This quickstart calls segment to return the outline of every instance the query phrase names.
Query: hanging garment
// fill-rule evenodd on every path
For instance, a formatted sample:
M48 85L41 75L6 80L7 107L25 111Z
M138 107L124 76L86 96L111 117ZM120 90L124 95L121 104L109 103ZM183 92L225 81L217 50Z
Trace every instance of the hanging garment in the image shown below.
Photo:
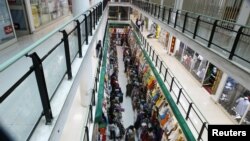
M242 96L241 98L239 98L236 102L237 104L236 109L236 113L240 115L242 117L246 111L248 107L249 103L250 105L248 98L248 97L243 98Z
M133 87L133 85L131 84L127 84L126 87L126 96L131 96L132 91Z

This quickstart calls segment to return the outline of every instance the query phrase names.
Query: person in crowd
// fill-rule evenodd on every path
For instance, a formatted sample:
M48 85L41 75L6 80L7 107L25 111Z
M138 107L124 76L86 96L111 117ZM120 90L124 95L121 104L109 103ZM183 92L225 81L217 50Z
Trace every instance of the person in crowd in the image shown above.
M132 125L131 125L126 129L125 140L126 141L135 141L135 127Z
M101 40L99 40L97 45L96 46L96 57L98 57L100 49L101 49Z
M141 20L141 32L143 32L144 26L144 20Z
M141 22L137 17L136 21L136 25L140 31Z

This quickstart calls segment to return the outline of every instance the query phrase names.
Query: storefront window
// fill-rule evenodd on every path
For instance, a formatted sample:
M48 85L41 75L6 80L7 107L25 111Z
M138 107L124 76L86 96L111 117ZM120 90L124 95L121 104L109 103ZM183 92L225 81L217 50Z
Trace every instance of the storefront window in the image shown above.
M228 77L220 98L219 97L219 102L228 112L231 115L239 122L240 122L243 116L246 115L246 117L242 120L242 124L249 124L250 120L250 112L247 112L250 102L249 101L250 96L250 92L247 90L240 84L230 77Z
M215 94L216 91L220 82L222 75L223 74L222 71L217 68L217 67L210 63L208 68L206 74L205 78L203 82L203 87L211 94Z
M186 67L186 69L190 70L191 65L194 54L194 51L190 48L186 46L184 49L182 60L182 62L181 60L182 64Z
M177 45L176 49L175 56L179 61L181 61L184 48L184 43L182 42L180 42L180 46L178 47Z
M241 123L241 124L246 125L250 125L250 106L248 109L248 113L247 111L246 115L243 119Z
M14 38L15 38L15 37L12 24L9 12L7 6L7 4L5 0L1 0L0 3L0 44L1 44L10 40Z
M42 0L31 0L30 3L31 3L31 7L34 23L34 24L36 28L41 26L42 25L46 24L64 15L68 14L69 8L68 4L68 0L46 0L48 1Z
M196 52L193 58L193 62L192 60L193 63L191 68L191 72L195 78L197 78L201 83L204 77L206 72L206 68L208 63L208 61L202 57L202 56L197 53Z

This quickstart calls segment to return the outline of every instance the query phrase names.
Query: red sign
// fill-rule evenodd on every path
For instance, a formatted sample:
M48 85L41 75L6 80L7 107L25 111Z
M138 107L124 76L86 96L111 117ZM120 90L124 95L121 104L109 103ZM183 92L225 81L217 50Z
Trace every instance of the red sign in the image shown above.
M12 25L7 25L9 26L5 26L4 29L5 34L9 34L13 32L13 30Z

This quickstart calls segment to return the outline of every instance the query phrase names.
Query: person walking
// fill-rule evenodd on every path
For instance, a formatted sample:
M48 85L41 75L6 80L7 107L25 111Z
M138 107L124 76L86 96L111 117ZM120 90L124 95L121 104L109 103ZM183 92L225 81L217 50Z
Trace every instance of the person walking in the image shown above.
M97 45L96 46L96 58L98 58L99 52L101 48L101 40L99 40Z
M144 20L141 20L141 32L143 32L144 24Z

